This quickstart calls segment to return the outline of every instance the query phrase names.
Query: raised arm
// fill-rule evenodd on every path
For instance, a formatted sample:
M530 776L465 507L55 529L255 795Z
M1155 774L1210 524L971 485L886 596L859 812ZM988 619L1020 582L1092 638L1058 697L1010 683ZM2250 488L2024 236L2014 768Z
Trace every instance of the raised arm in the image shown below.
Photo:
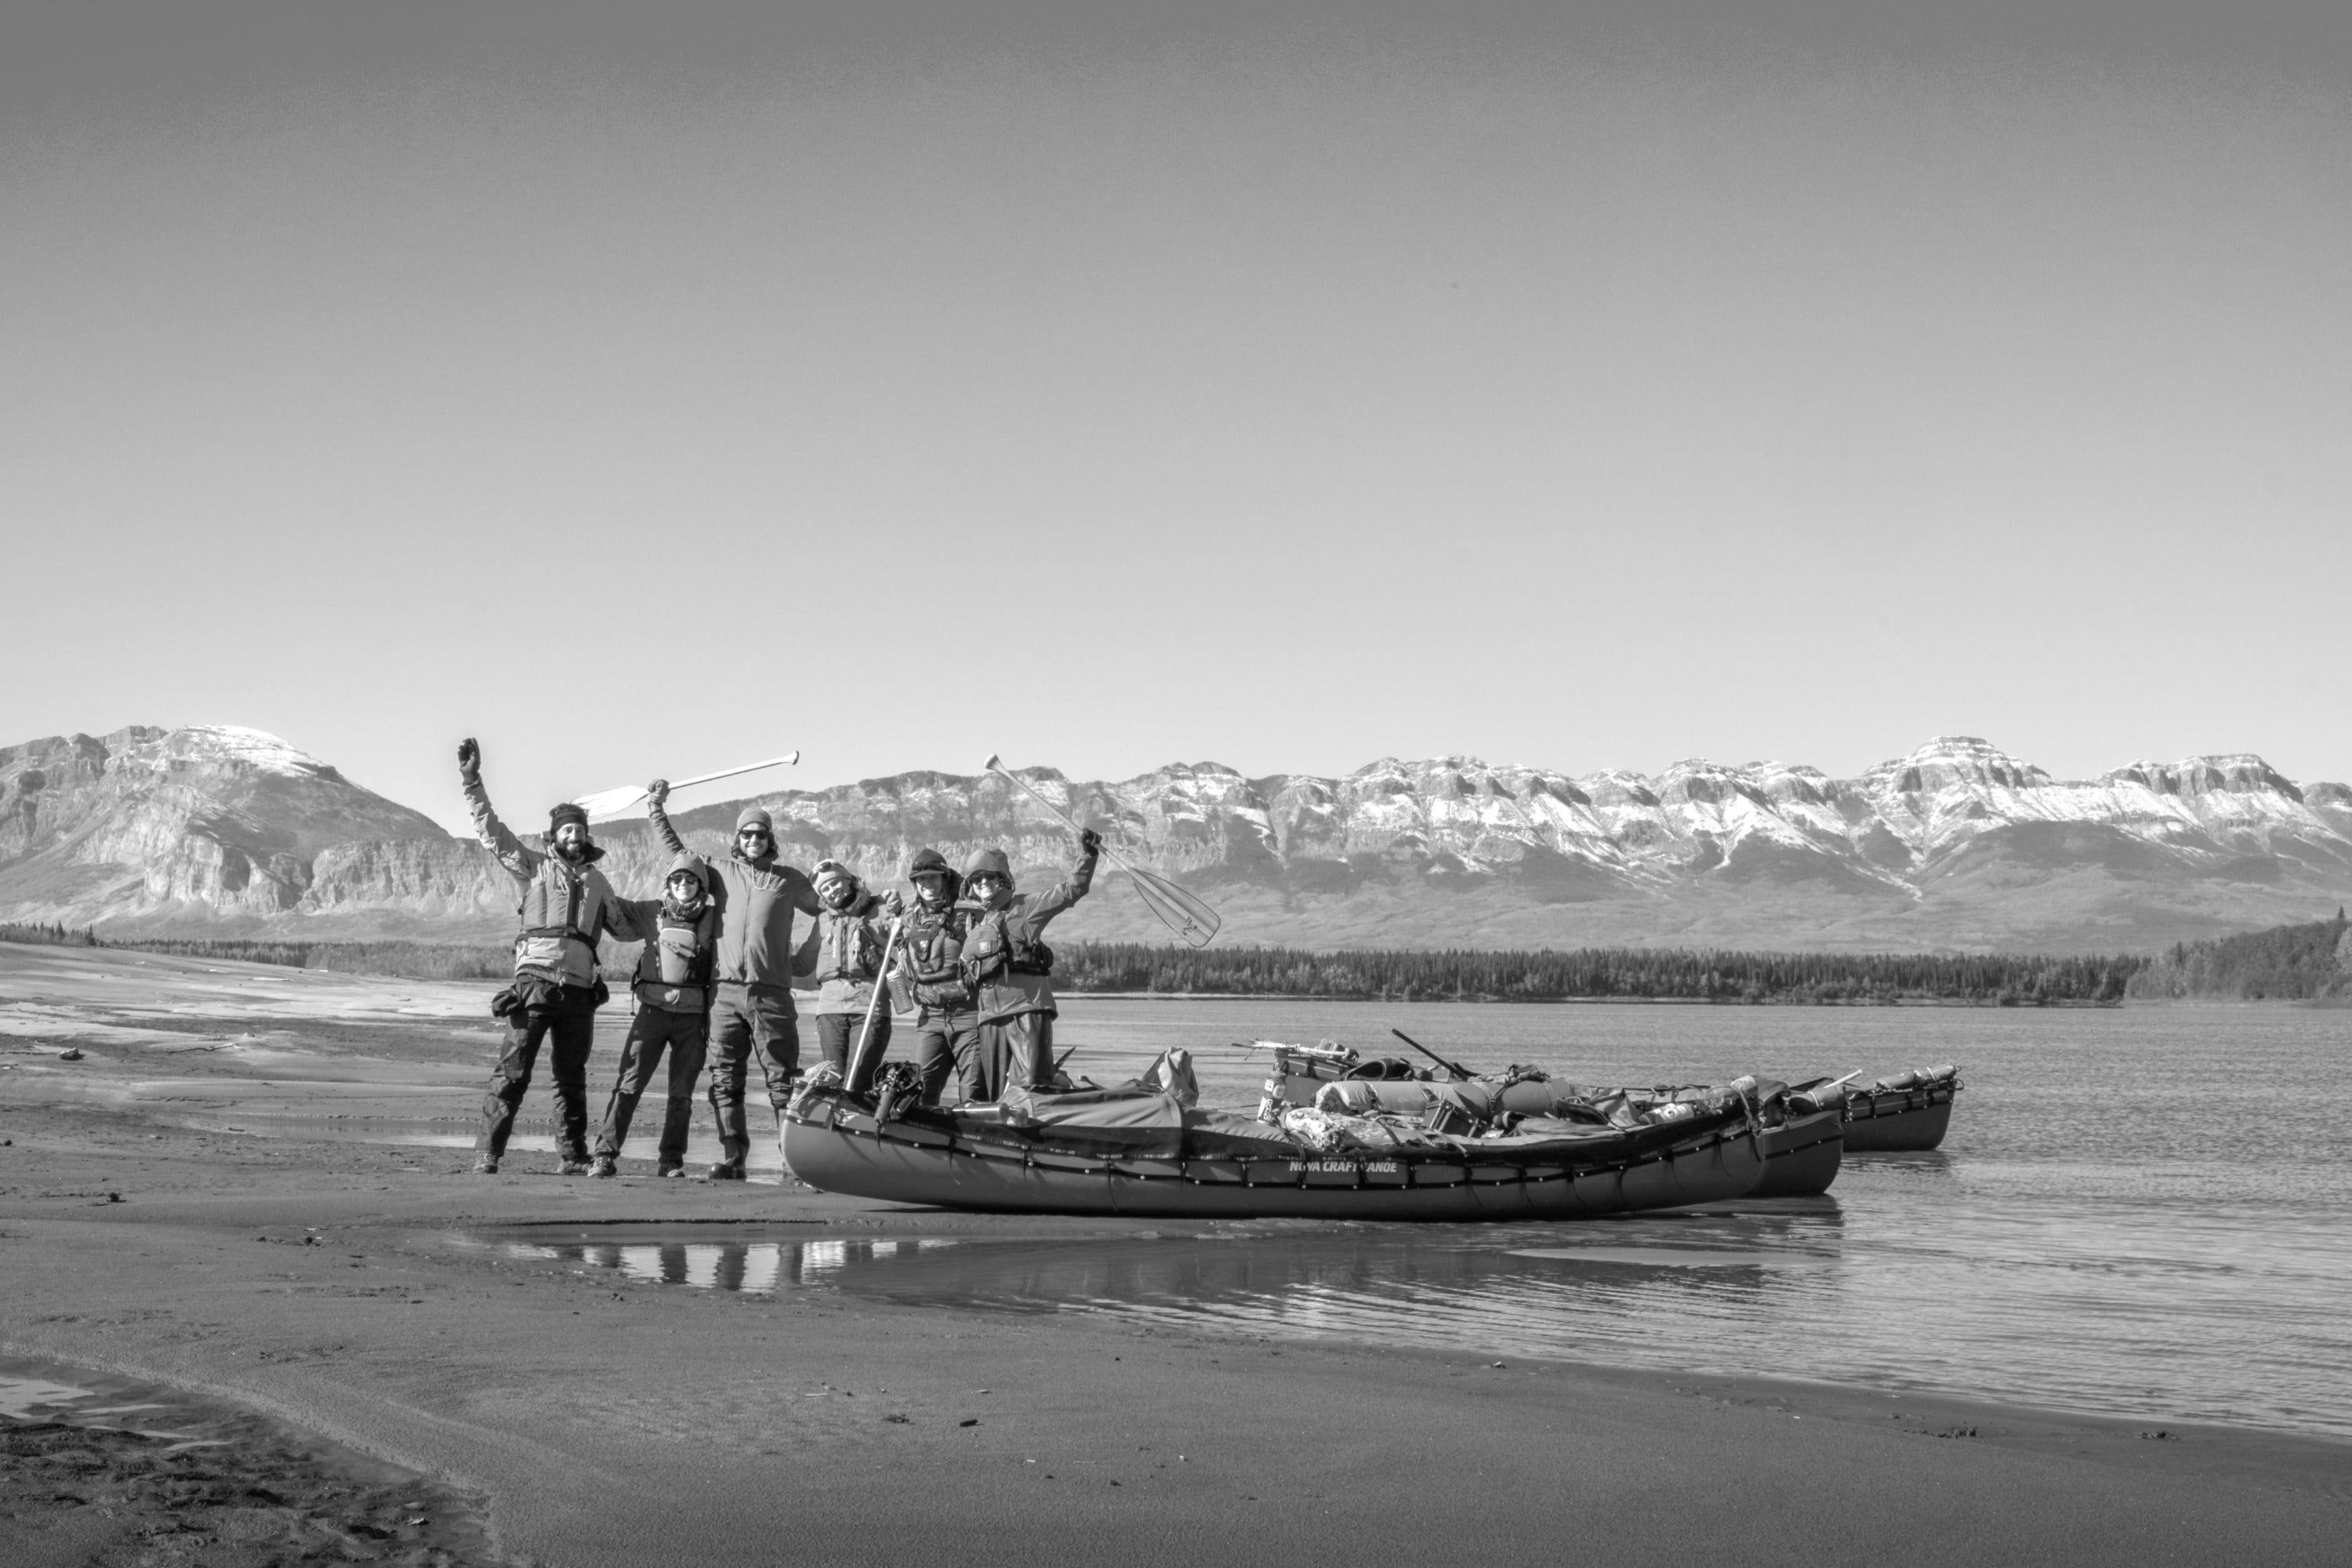
M1081 858L1068 878L1043 894L1034 897L1027 908L1027 919L1033 930L1037 930L1087 895L1098 861L1101 841L1099 835L1090 828L1080 830Z
M674 855L688 853L687 847L670 822L666 812L666 802L670 787L667 780L657 778L648 784L647 816L665 846Z
M490 803L480 773L481 752L477 741L469 737L460 742L457 752L462 789L467 805L478 840L510 874L520 879L528 880L544 858L525 846L497 816Z

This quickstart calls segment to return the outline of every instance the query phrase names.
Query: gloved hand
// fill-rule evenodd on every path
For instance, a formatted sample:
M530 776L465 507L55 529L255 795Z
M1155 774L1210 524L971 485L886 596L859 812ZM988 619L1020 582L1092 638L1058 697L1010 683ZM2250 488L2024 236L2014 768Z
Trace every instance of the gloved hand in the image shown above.
M657 806L665 805L671 787L666 778L655 778L646 787L651 805Z
M895 889L885 891L881 898L881 901L893 920L903 918L905 911L905 903L899 892Z
M478 783L481 756L480 746L476 739L469 737L461 741L457 749L457 760L462 782L468 784Z
M1103 847L1103 839L1099 833L1090 827L1080 830L1079 842L1083 856L1089 858L1097 856Z

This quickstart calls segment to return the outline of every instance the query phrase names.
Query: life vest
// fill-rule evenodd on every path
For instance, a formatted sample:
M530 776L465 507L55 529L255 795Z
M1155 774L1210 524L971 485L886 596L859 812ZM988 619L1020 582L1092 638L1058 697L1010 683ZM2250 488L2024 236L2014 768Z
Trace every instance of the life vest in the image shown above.
M961 968L968 982L976 986L1002 973L1037 975L1051 974L1054 956L1051 948L1028 931L1025 921L1014 922L1015 908L1009 906L1001 909L984 910L973 915L962 941Z
M869 929L868 919L879 905L878 897L861 889L859 895L842 910L827 910L815 917L820 925L819 952L814 975L818 981L839 980L863 984L877 977L884 942Z
M940 1012L968 1011L976 1005L971 987L963 978L961 968L963 947L963 916L952 907L931 913L918 904L909 915L901 945L904 973L916 1004Z
M673 1012L700 1012L707 1003L715 962L719 911L707 898L697 914L689 918L676 913L665 900L654 936L643 945L635 981L639 1001Z
M613 894L603 875L591 865L574 867L551 852L541 863L525 889L518 911L521 926L514 945L516 973L535 972L554 976L562 984L586 987L596 980L598 938L605 925Z

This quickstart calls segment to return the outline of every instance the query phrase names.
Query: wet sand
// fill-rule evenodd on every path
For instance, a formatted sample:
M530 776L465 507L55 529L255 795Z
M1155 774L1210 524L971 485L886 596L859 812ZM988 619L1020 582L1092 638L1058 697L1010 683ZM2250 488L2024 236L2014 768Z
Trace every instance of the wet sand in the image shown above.
M477 1096L488 1047L478 986L434 987L153 960L126 979L116 953L79 967L0 946L0 1004L15 1053L0 1058L0 1352L146 1378L234 1403L481 1500L498 1551L542 1564L702 1563L1370 1562L1533 1556L1659 1563L1730 1552L1746 1562L2336 1562L2352 1516L2352 1450L2322 1441L1755 1380L1687 1377L1494 1358L1467 1348L1410 1353L1129 1327L1079 1314L1012 1315L876 1302L817 1289L751 1295L668 1287L451 1240L478 1227L534 1226L571 1239L612 1225L759 1224L765 1232L855 1237L1112 1234L1118 1226L933 1215L763 1185L557 1178L546 1156L521 1155L500 1178L467 1176L458 1151L218 1131L211 1110L264 1085L291 1110ZM57 1539L47 1562L136 1561ZM399 1544L352 1536L345 1556L391 1555ZM232 1049L238 1020L262 1044Z

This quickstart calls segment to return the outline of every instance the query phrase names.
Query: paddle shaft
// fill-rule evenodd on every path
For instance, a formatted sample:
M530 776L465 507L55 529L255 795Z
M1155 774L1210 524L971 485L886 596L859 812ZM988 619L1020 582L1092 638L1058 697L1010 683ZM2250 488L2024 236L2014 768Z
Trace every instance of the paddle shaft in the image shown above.
M888 983L887 977L889 966L903 921L893 920L873 984L874 989L845 1082L845 1088L851 1092L859 1092L859 1075L863 1071L874 1022Z
M1475 1076L1465 1068L1437 1055L1398 1029L1392 1028L1391 1033L1419 1052L1455 1075L1457 1079L1467 1081Z
M1074 834L1083 833L1079 826L1028 783L1003 767L996 759L992 759L987 767L1016 786L1051 816ZM1106 840L1100 844L1099 853L1131 877L1136 871Z
M675 790L775 766L796 765L801 753L796 750L783 756L763 762L732 767L672 783L670 787Z

